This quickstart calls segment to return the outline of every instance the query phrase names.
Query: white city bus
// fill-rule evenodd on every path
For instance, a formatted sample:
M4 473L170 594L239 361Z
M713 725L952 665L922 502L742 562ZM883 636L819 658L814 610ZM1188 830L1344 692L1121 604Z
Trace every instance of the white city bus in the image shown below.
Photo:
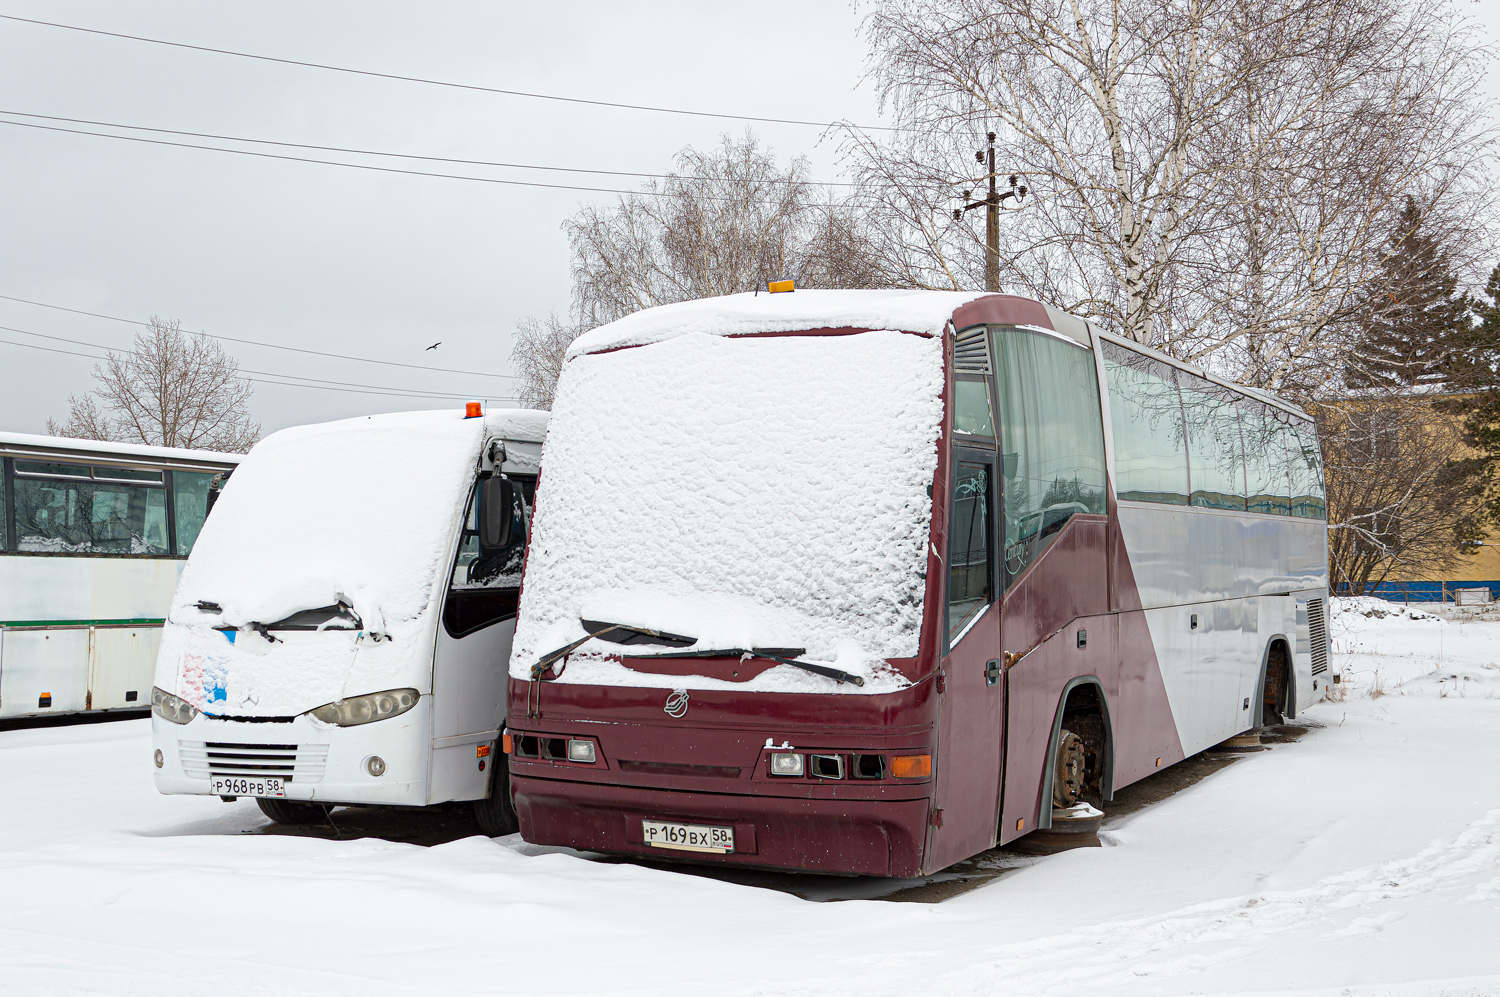
M163 793L254 797L267 817L286 824L320 820L330 805L424 806L471 800L482 829L493 835L513 830L502 754L494 749L502 719L522 560L548 413L513 409L482 414L473 402L467 410L387 414L283 430L259 442L236 469L187 563L167 618L152 694L155 782Z
M184 561L193 547L219 484L238 462L238 455L0 432L0 704L0 719L147 709L161 627Z

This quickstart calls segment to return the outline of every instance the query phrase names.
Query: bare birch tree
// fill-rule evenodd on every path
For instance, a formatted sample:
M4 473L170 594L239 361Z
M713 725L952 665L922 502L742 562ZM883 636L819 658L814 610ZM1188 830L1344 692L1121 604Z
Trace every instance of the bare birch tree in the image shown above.
M567 346L578 333L644 308L684 300L749 291L771 280L791 278L801 287L882 287L894 283L873 247L882 236L864 208L833 199L827 188L812 181L806 160L799 157L784 166L748 132L737 141L726 135L708 151L687 147L677 154L673 169L664 179L648 181L641 193L621 196L614 205L586 205L564 223L572 254L572 297L570 320L526 318L520 325L512 357L521 378L527 404L549 406Z
M214 339L182 332L179 321L152 317L145 331L136 335L132 351L121 353L110 352L92 371L98 386L83 395L69 397L70 413L64 424L48 419L47 432L52 435L238 453L248 450L258 437L261 427L250 418L248 403L254 388L240 375L237 361Z
M905 228L892 269L916 273L926 286L974 287L979 245L965 224L945 214L960 186L978 186L972 158L986 130L1000 133L1002 171L1023 174L1033 193L1029 208L1006 219L1003 280L1132 337L1270 388L1320 363L1360 304L1362 284L1377 268L1391 217L1410 195L1471 226L1487 212L1481 169L1489 147L1474 87L1483 66L1471 37L1446 7L1388 0L1003 0L874 0L866 21L873 79L903 132L890 142L852 134L845 149L872 189L865 199Z

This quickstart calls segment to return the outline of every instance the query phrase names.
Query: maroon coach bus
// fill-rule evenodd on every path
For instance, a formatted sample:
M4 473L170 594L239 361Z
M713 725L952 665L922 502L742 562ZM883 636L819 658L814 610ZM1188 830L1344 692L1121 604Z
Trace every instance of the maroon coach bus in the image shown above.
M1326 526L1318 444L1307 416L1293 405L1206 374L1034 301L1004 294L805 291L723 297L649 309L583 335L570 349L551 415L510 668L506 747L514 807L526 840L590 850L830 873L918 876L1050 825L1055 808L1110 799L1116 790L1236 734L1307 706L1326 685Z

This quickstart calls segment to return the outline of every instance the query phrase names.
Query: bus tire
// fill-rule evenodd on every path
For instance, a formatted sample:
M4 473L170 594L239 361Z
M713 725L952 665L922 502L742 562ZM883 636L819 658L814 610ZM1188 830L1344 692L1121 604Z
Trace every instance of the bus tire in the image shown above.
M278 824L295 825L309 824L323 820L327 812L324 806L317 804L261 797L256 799L257 804L263 814L273 822Z
M515 833L519 826L510 798L507 760L505 755L499 753L494 759L491 777L490 794L488 798L474 801L473 806L474 817L482 833L489 837L497 837Z
M1066 808L1074 805L1082 794L1087 770L1084 743L1080 736L1068 730L1061 730L1059 736L1052 783L1054 808Z

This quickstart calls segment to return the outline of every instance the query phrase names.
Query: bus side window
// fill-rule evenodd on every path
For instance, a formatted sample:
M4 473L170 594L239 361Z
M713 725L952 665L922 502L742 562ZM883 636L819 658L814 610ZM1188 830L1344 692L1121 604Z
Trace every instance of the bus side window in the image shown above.
M1239 405L1245 440L1247 477L1247 504L1249 512L1290 515L1290 486L1287 447L1283 430L1290 417L1257 400L1244 398Z
M1103 344L1115 453L1115 486L1118 499L1184 505L1189 503L1187 451L1181 405L1176 386L1176 370L1168 365L1112 343Z
M989 560L991 473L989 464L958 462L955 469L952 509L949 532L948 575L948 632L950 641L980 612L991 602L993 594Z
M210 488L218 474L191 472L178 470L172 472L172 487L174 504L176 555L184 557L190 554L206 519L210 504Z
M1005 587L1037 558L1073 515L1106 513L1102 416L1092 351L1050 335L1002 326L993 332L999 371L1000 429L1004 481L1002 559Z
M1238 414L1230 393L1205 379L1179 371L1178 378L1187 429L1193 506L1240 511L1246 508L1244 457Z
M1286 435L1291 475L1291 514L1296 517L1315 519L1326 519L1326 502L1319 445L1313 424L1298 421L1287 427Z

